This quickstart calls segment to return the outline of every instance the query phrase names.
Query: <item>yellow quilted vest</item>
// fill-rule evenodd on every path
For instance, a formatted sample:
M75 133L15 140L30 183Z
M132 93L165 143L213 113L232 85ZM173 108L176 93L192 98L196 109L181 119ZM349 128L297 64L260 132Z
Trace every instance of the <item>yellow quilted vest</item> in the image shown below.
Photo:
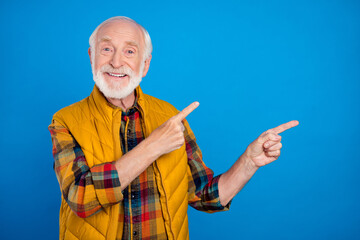
M100 91L95 86L90 96L57 112L53 118L67 128L81 147L90 168L95 165L116 160L122 156L119 133L121 121L121 110L111 107ZM153 163L157 184L160 195L160 200L167 233L169 239L189 239L187 214L188 200L188 169L186 149L184 145L179 149L162 156ZM62 199L60 214L60 239L76 239L97 240L101 239L114 240L118 231L122 231L122 225L118 223L119 212L124 210L121 202L103 210L88 218L80 218L72 211L64 199ZM150 133L178 112L173 106L166 102L143 93L138 86L136 91L140 108L144 119L144 134L147 138ZM192 131L187 124L187 130Z

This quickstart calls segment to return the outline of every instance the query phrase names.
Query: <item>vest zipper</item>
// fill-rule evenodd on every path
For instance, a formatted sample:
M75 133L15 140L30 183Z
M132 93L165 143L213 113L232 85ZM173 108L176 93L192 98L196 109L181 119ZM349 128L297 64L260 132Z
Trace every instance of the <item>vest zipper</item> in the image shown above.
M171 234L173 239L176 240L174 234L173 230L172 229L172 222L171 215L169 211L168 199L167 196L165 188L163 183L163 179L160 171L158 165L157 161L155 160L156 161L152 163L156 165L152 165L156 167L160 176L161 183L165 196L166 201L165 201L168 217L169 215L169 220L170 234ZM147 136L144 137L144 140L149 135L151 135L147 133L147 130L145 120L145 116L142 108L140 105L139 109L142 115L142 122L143 132L146 133Z
M161 182L165 196L166 202L165 202L167 209L167 213L169 217L170 232L171 232L173 239L175 239L174 233L172 229L172 222L171 215L169 211L168 199L167 196L165 188L163 183L163 179L157 163L155 160L155 163L158 170L160 176Z
M132 209L131 192L132 191L131 186L131 182L128 186L128 196L130 196L130 198L128 198L129 205L130 223L130 239L133 240L133 220ZM124 131L125 147L125 151L128 152L128 131L129 119L127 115L126 118L126 122Z

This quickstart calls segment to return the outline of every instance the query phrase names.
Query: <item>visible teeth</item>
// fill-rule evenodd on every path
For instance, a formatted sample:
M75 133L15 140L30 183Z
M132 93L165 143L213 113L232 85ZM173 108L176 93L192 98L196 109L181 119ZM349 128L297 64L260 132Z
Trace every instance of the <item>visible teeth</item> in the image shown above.
M107 73L111 76L118 77L123 77L127 75L125 74L119 74Z

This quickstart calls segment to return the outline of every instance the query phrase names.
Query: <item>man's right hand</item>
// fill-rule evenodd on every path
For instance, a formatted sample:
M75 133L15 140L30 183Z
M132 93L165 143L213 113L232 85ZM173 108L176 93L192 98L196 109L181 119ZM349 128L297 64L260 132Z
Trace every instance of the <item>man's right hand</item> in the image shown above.
M154 151L156 151L156 155L159 157L164 154L169 153L179 148L183 145L185 141L184 136L184 132L185 128L182 122L189 114L199 106L199 102L194 102L191 104L176 115L172 117L152 132L148 138L146 139L149 144Z
M121 190L123 190L152 163L162 155L173 151L180 148L185 143L184 134L185 127L182 122L189 114L199 106L199 102L194 102L180 112L176 115L172 117L152 132L152 133L133 149L125 154L119 159L116 161L115 166L118 172L119 180L121 184Z

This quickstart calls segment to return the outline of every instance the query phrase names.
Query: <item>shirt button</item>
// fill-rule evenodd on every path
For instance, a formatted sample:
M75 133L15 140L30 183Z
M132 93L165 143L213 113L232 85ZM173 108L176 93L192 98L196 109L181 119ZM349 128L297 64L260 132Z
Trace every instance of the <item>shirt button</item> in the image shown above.
M131 198L134 199L135 197L134 193L133 195L132 193Z
M136 236L137 235L137 231L133 231L133 235Z
M129 128L127 131L127 134L130 134L131 132L131 130Z

